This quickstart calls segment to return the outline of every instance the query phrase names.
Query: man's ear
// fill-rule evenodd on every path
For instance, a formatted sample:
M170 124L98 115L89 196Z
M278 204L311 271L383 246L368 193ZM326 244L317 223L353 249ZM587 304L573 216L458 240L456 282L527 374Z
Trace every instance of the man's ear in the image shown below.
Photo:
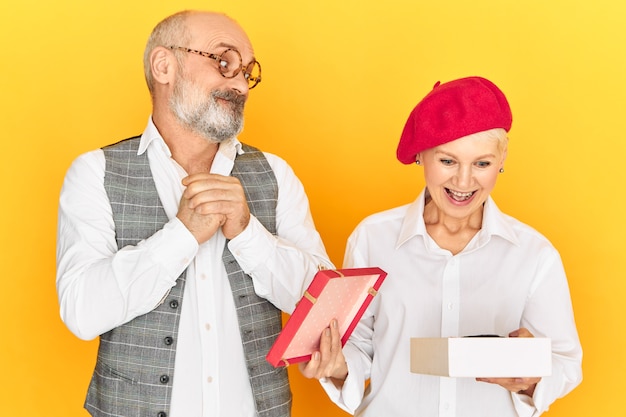
M170 50L159 45L158 47L154 48L150 54L150 63L153 79L156 83L163 84L171 84L175 78L175 75L177 67L176 59Z

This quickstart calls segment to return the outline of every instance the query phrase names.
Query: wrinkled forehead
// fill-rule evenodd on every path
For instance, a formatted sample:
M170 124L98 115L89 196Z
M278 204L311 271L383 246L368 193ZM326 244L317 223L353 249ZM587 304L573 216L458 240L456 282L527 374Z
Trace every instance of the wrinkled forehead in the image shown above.
M245 32L237 22L225 15L213 13L196 13L187 17L187 27L191 38L189 47L209 52L215 51L221 48L228 47L236 49L241 53L242 57L249 60L254 57L254 53L253 48L249 39Z

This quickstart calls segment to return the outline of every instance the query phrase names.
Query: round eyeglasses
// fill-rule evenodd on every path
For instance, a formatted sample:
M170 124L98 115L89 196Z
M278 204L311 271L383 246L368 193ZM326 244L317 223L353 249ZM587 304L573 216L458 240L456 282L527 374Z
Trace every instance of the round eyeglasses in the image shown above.
M202 56L216 61L218 65L218 69L221 75L226 78L233 78L243 71L244 78L247 80L249 89L254 88L261 80L261 66L259 62L254 60L245 66L243 65L241 55L238 50L229 48L219 54L215 54L201 51L179 46L170 46L170 50L178 50Z

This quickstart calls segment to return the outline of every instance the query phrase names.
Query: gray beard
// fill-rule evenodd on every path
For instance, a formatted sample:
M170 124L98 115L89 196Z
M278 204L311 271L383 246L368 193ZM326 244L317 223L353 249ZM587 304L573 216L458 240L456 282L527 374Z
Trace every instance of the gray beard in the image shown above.
M246 98L231 91L224 91L214 90L207 96L202 89L184 77L179 77L169 101L170 107L178 121L188 129L210 141L219 143L225 140L235 137L242 131L244 122L243 112ZM218 97L228 101L227 107L217 102Z

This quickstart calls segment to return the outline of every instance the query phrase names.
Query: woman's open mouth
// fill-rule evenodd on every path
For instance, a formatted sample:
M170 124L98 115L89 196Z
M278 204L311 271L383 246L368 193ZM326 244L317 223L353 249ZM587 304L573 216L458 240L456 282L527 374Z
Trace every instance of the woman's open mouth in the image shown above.
M449 197L454 200L458 202L463 202L470 199L475 193L475 191L469 192L460 192L445 188L445 190Z

